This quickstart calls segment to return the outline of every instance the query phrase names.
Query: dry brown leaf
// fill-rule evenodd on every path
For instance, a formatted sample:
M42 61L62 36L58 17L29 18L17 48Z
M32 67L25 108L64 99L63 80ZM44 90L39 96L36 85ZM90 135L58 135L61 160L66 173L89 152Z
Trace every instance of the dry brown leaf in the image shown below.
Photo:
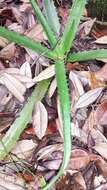
M58 170L62 161L62 159L60 159L56 158L58 159L49 160L44 162L43 165L43 167L44 165L46 169L53 170Z
M5 190L16 190L14 189L21 190L25 190L27 187L27 185L25 185L25 180L21 178L20 178L14 174L15 175L10 175L6 173L0 172L0 190L3 186Z
M3 77L8 79L15 88L23 95L25 93L26 89L26 88L21 82L11 75L6 73L4 73ZM7 85L6 87L8 88Z
M76 101L75 108L76 110L80 108L86 107L93 103L95 100L96 102L96 100L99 96L104 88L105 87L99 87L101 88L97 88L89 91L82 95L77 102Z
M51 98L53 95L56 89L57 85L56 83L56 79L53 79L51 83L49 88L48 93L49 98Z
M89 115L87 119L85 121L84 126L83 124L82 128L87 134L90 133L90 132L94 127L96 125L96 121L95 112L96 111L92 110Z
M23 77L19 77L21 78L19 80L23 82L24 83L25 83L26 88L30 88L31 87L35 84L32 80L32 75L31 68L29 62L26 61L21 67L20 70L21 75L23 75Z
M43 139L42 138L45 134L47 128L48 120L47 111L45 107L42 103L42 102L39 101L39 103L38 101L34 107L33 116L33 125L35 132L35 133L39 139Z
M85 86L88 82L89 84L91 89L93 89L104 86L105 84L102 79L99 73L100 70L95 72L85 71L81 71L79 72L80 76L81 76L85 77L84 80L85 79L83 83L84 83ZM80 78L82 79L81 77Z
M94 181L94 186L95 188L100 187L101 184L105 184L106 182L106 181L103 177L102 175L98 175L100 176L95 176ZM102 188L100 189L102 190ZM104 190L106 190L105 188Z
M48 158L51 153L52 155L52 152L57 151L62 151L63 149L63 145L61 144L55 144L53 145L45 146L45 147L39 150L37 154L38 158L38 160L44 159Z
M96 154L96 159L95 160L93 159L94 160L97 167L101 175L106 179L107 179L107 162L103 159L102 158L102 157L98 155L98 157Z
M107 64L105 64L102 68L95 73L96 74L96 78L97 78L102 81L107 81Z
M107 63L107 59L105 58L98 58L95 60L103 61L101 62Z
M24 33L24 29L23 29L22 25L20 25L17 23L12 23L12 24L8 26L8 29L19 33L22 34Z
M107 100L104 101L99 105L98 106L95 113L96 114L96 118L97 124L103 125L107 125Z
M89 35L96 20L96 18L92 19L90 18L89 17L87 21L82 23L79 27L79 32L81 33L81 37L85 37Z
M8 92L8 90L4 85L0 85L0 109L1 111L1 107L6 105L12 97L12 94Z
M5 69L4 69L0 71L0 75L5 73L12 74L20 74L20 70L17 68L7 68Z
M0 36L0 47L4 48L5 47L7 46L9 42L8 41L8 40Z
M90 132L91 135L96 145L97 144L102 143L106 143L107 145L107 139L98 129L94 129L94 127Z
M90 157L86 151L79 149L74 149L76 150L72 150L71 156L72 154L69 164L69 168L73 170L79 170L86 167L89 163L90 161Z
M26 35L32 39L40 42L43 41L43 40L45 36L43 32L43 29L41 25L39 24L34 25L32 28L31 28L26 31L25 34Z
M99 38L95 41L97 44L107 44L107 36L103 36Z
M69 77L73 84L75 88L75 92L77 97L79 97L84 94L84 91L83 86L77 75L77 74L72 71L71 70Z
M3 83L12 94L21 102L25 101L24 100L24 96L20 93L21 92L17 90L16 86L14 86L14 84L6 77L2 77L1 80ZM19 82L18 83L19 85ZM21 89L20 88L20 90L21 90Z
M15 45L16 44L12 43L3 48L0 52L0 58L5 59L10 59L14 56L15 50Z
M75 124L71 122L71 135L77 138L79 141L85 143L83 144L87 144L88 137L88 133L87 133L80 128L79 129L78 123Z
M74 138L75 137L81 142L85 144L87 144L88 136L88 134L86 132L79 128L78 123L75 124L71 122L71 134ZM62 138L63 136L62 132L60 128L60 124L59 119L56 119L56 121L57 127L61 136Z
M99 184L101 185L94 189L97 190L106 190L107 188L107 183L103 183L105 184Z
M12 150L11 153L16 155L18 158L25 159L31 156L31 155L33 151L36 147L37 145L31 140L20 140L22 141L18 141Z
M33 86L34 84L32 81L32 79L24 75L18 74L11 74L11 76L12 76L22 83L24 83L24 87L25 86L29 88L30 87L26 86L27 84L31 83Z
M103 142L99 142L101 143L96 143L94 147L92 148L95 150L104 158L107 159L107 143Z
M34 82L38 82L52 77L55 75L55 67L56 66L52 65L50 66L41 72L38 76L34 77L32 81Z
M20 74L30 78L32 78L31 68L29 62L26 61L25 64L24 62L20 68Z
M77 185L81 186L81 188L82 190L86 190L87 189L85 181L81 173L79 171L75 177L75 181L79 184Z
M21 25L23 25L23 22L24 18L23 13L22 15L18 8L12 6L12 12L14 16L15 17L17 22Z

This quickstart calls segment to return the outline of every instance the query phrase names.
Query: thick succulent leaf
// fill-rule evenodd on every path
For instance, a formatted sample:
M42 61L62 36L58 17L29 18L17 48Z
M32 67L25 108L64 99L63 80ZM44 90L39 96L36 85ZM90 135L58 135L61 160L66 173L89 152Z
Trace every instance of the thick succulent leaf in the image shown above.
M48 22L48 23L53 31L54 31L55 35L59 36L60 32L60 25L59 18L58 17L56 8L54 4L53 0L44 0L44 9L46 18Z
M20 135L25 128L26 126L29 122L31 120L33 108L35 103L38 101L40 101L44 96L46 92L50 82L48 81L50 80L46 80L44 81L43 81L39 83L38 84L34 90L34 91L31 96L28 100L28 101L25 105L21 112L20 111L20 116L16 118L16 119L6 134L3 138L4 139L0 140L0 160L1 160L9 153L20 136Z
M70 50L70 49L72 45L73 40L74 40L78 25L80 21L81 16L82 16L86 1L87 0L75 0L72 7L70 11L70 14L68 18L67 24L66 24L64 32L60 43L60 47L61 51L63 54L63 55Z
M85 60L83 61L87 60L98 59L103 58L107 58L107 49L95 49L97 50L92 50L80 52L69 54L68 58L68 62L73 62L80 61Z
M33 8L36 15L44 30L46 34L51 46L53 47L55 45L56 41L56 39L53 32L52 31L47 21L43 15L35 0L30 0L31 3Z
M18 44L33 50L40 54L42 54L47 57L50 58L54 58L53 52L52 52L45 47L40 44L40 43L30 39L30 38L27 37L23 35L21 35L15 32L11 31L8 31L10 30L3 28L5 27L0 27L0 36L1 36L7 39L12 42L14 42Z

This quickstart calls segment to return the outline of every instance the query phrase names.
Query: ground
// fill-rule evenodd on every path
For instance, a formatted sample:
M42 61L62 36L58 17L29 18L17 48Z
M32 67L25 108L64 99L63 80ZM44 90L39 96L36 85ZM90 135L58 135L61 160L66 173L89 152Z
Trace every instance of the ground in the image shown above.
M40 184L51 179L57 172L61 163L63 155L63 142L61 124L61 118L59 105L59 101L57 93L57 87L52 62L48 59L28 49L0 37L0 122L0 129L1 139L6 133L14 120L20 116L20 112L37 83L37 80L44 80L48 77L51 78L51 83L46 94L42 101L39 101L34 107L31 120L17 142L9 155L2 161L0 161L0 190L11 190L15 189L20 190L34 190L39 189ZM92 60L70 63L66 65L70 96L71 105L72 147L71 158L65 173L51 189L58 190L80 190L98 190L107 189L107 105L107 91L106 87L107 79L107 59L99 59L97 60ZM28 0L15 1L9 0L2 0L0 3L0 25L7 27L9 29L28 36L34 40L38 41L48 47L47 39L40 24L38 23L31 6ZM102 14L103 9L102 6L106 7L106 1L98 1L95 6L99 6L102 10L91 16L90 10L87 7L91 8L92 12L92 2L85 7L71 52L102 48L106 49L107 43L107 17L106 13ZM55 0L55 4L61 25L61 33L62 33L69 13L70 3L69 1L59 1ZM43 1L38 0L38 4L43 12ZM34 77L36 82L31 82Z

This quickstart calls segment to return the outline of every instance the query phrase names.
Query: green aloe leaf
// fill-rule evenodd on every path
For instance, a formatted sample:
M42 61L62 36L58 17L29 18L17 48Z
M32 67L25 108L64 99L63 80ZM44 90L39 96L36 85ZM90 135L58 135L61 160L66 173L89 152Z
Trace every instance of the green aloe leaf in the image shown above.
M103 58L101 59L107 58L107 49L95 49L97 50L92 50L80 52L69 54L68 58L68 62L83 61L95 59L99 59Z
M0 160L4 159L4 158L11 150L15 144L16 142L19 138L22 132L31 119L32 115L33 108L35 103L43 98L46 92L50 82L49 80L44 80L46 81L40 81L42 82L38 83L34 90L32 94L29 98L27 103L25 105L20 113L20 116L16 118L16 119L9 129L6 134L0 141Z
M61 39L60 46L61 51L63 54L63 55L69 51L72 45L72 43L74 39L76 34L77 28L79 24L81 16L82 16L86 1L87 0L75 0L72 7L70 11L70 16L69 14L68 20L66 24L65 29L63 35Z
M23 35L21 35L16 32L10 31L7 29L3 27L0 27L0 36L1 36L7 39L12 42L14 42L18 44L31 49L37 52L38 53L43 55L49 58L53 59L55 58L54 53L47 48L41 45L40 43L33 40Z
M46 34L48 39L51 46L51 47L55 47L53 46L55 45L57 41L54 34L49 25L49 24L43 15L40 9L35 0L30 0L32 6L34 10L35 14L36 15L44 30Z
M44 0L44 8L45 14L47 21L51 28L54 32L56 36L59 36L60 34L60 26L59 17L58 17L56 8L54 4L53 0Z

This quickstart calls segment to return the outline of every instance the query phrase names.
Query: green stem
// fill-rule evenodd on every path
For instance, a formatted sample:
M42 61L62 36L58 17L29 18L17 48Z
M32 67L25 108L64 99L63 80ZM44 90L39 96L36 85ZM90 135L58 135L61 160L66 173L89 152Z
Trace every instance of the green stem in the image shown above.
M103 58L101 59L107 58L107 50L105 49L98 49L96 50L92 50L80 52L69 54L68 58L68 62L70 62L83 61L96 59L100 59Z
M33 40L23 35L18 34L17 32L9 31L10 30L3 28L5 27L0 27L0 36L1 36L9 40L10 41L14 42L18 44L31 49L35 51L40 54L42 54L47 57L52 59L56 59L58 57L54 54L56 53L54 53L47 48L41 45L40 43Z
M42 190L46 190L50 188L61 175L63 175L64 171L66 168L68 164L70 158L71 152L71 130L70 113L71 113L70 108L70 102L68 90L68 86L66 77L66 73L65 69L64 62L63 60L60 60L55 63L56 77L57 82L58 90L60 101L61 110L62 116L63 127L64 141L64 155L61 167L60 167L59 171L56 176L54 176L52 180L45 186L47 187L42 188Z
M30 0L30 1L35 12L35 14L40 22L46 34L50 44L52 48L54 47L57 41L54 34L51 29L51 28L43 15L35 0Z
M24 129L25 129L27 124L28 124L31 119L32 115L32 111L35 103L43 98L46 92L50 82L49 80L46 80L39 83L38 83L33 92L31 96L28 100L28 101L25 105L21 112L20 111L20 116L16 118L16 119L9 129L4 137L0 141L0 160L4 159L4 158L11 150L15 144L18 139L19 139L20 135Z

